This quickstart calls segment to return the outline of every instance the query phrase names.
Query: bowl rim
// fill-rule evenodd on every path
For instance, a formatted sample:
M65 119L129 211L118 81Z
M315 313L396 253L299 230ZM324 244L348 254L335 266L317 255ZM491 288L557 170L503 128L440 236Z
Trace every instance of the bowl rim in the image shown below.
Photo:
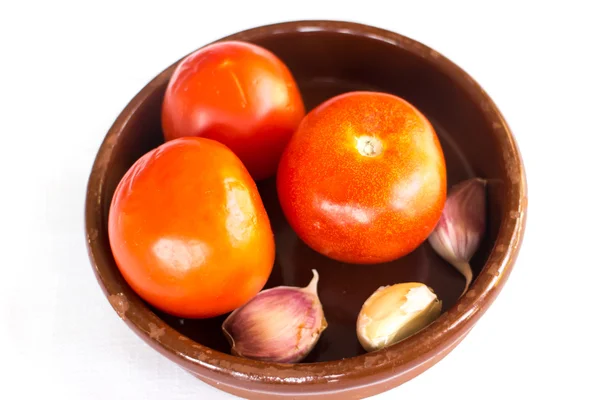
M99 148L88 181L85 208L85 226L88 254L98 282L116 312L134 331L154 348L195 374L218 380L223 378L231 382L238 380L286 385L320 384L344 381L356 386L366 378L380 382L413 370L453 346L466 334L492 303L509 276L521 245L526 221L527 203L527 185L522 158L510 128L494 102L472 77L451 61L436 51L415 40L391 31L354 22L323 20L299 20L266 25L241 31L214 41L234 40L251 41L267 36L303 32L329 32L363 37L388 43L423 58L447 75L471 97L477 101L498 142L507 179L505 197L506 207L496 242L481 272L466 294L429 326L405 340L382 350L336 361L293 364L270 363L237 357L208 348L183 335L163 322L128 288L104 274L99 264L110 262L112 255L103 254L98 239L104 223L103 199L105 183L104 178L110 164L113 149L130 117L155 89L166 82L176 66L185 56L165 69L147 84L126 106L112 125Z

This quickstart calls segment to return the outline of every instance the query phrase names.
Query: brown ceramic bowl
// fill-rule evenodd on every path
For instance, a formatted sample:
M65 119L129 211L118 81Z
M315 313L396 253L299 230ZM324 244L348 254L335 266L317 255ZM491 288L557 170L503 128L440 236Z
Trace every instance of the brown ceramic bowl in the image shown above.
M476 278L470 290L459 300L464 281L460 274L438 257L426 242L407 257L385 264L367 266L338 263L314 252L299 240L286 222L279 208L273 180L261 182L259 186L276 235L277 251L276 263L267 287L279 285L305 286L311 278L311 268L317 268L320 274L319 291L329 325L315 348L302 364L286 365L253 361L232 356L220 328L223 318L204 320L180 320L153 309L135 294L120 275L111 253L107 232L107 216L112 195L119 180L137 158L162 143L160 111L164 91L175 66L168 67L138 93L117 118L99 149L89 180L85 212L89 255L100 285L117 313L137 334L154 348L205 382L246 398L271 398L282 396L353 399L376 394L403 383L435 364L459 343L494 300L506 281L517 256L523 233L527 200L525 175L517 146L505 121L494 103L471 77L439 53L415 41L392 32L354 23L322 21L305 21L278 24L251 29L225 38L252 42L270 49L288 65L298 82L308 110L336 94L354 90L376 90L397 94L417 106L432 122L440 138L447 161L449 185L470 177L479 176L489 179L489 227L482 245L472 261ZM377 287L404 281L421 281L431 286L443 301L444 311L439 319L415 335L382 351L366 354L361 348L355 334L356 319L362 303Z

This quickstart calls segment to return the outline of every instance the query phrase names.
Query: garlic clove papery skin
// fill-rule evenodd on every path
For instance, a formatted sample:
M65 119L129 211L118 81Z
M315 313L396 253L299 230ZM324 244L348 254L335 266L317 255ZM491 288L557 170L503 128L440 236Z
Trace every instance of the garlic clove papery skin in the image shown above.
M429 242L438 255L454 266L466 279L465 292L468 288L472 280L472 270L469 263L480 244L486 229L486 181L479 178L474 178L462 182L452 187L448 194L442 215L436 227L428 239Z
M422 329L438 318L441 313L442 303L432 289L422 283L411 282L378 288L365 302L359 314L357 321L357 334L359 341L364 349L369 352L384 348L408 338Z
M222 325L222 329L231 345L232 354L247 358L271 362L288 363L294 363L302 360L313 349L327 325L322 306L317 294L318 273L313 269L313 278L308 286L304 288L282 286L262 291L247 303L230 314Z

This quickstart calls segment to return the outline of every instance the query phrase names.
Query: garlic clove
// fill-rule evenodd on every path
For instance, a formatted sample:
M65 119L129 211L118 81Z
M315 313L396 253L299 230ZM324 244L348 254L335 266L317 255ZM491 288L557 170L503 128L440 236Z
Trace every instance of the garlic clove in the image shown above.
M463 295L470 285L473 277L470 261L480 244L486 228L486 181L479 178L474 178L462 182L452 187L448 194L442 215L436 227L428 239L434 250L444 259L455 267L467 279Z
M364 349L369 352L384 348L403 340L424 328L441 315L442 302L438 298L431 288L421 283L409 282L379 288L364 303L357 320L357 334L359 341Z
M316 270L312 270L313 278L307 287L303 288L284 286L268 289L260 292L246 304L232 312L223 323L222 330L230 343L232 354L247 358L265 361L285 363L292 363L300 361L313 349L327 325L322 306L317 294L317 287L319 276Z

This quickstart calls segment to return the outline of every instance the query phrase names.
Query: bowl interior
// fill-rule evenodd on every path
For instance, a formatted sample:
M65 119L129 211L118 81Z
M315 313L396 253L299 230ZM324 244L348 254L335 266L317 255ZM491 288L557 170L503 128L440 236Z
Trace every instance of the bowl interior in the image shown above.
M497 237L504 207L502 156L491 127L480 107L456 82L431 62L432 57L441 57L432 52L426 57L375 37L350 35L345 32L310 31L306 32L282 32L272 35L255 34L252 38L245 39L270 49L287 64L298 82L308 111L334 95L353 90L375 90L399 95L415 105L430 119L440 139L446 159L449 185L474 176L495 180L498 184L490 185L488 204L488 229L484 240L472 262L475 276L481 271ZM317 345L304 362L330 361L364 354L355 334L356 318L363 303L371 293L381 286L410 281L419 281L431 286L442 300L444 311L454 305L463 289L464 280L460 274L436 255L426 242L407 257L389 263L367 266L353 265L336 262L314 252L299 240L287 223L279 207L273 179L258 183L276 236L277 250L276 262L267 287L281 285L304 286L311 280L311 269L316 268L320 274L319 293L329 325ZM160 120L161 103L171 69L154 81L151 93L131 114L115 141L104 180L104 188L99 199L103 210L104 218L99 240L106 253L111 254L106 233L106 223L112 195L120 179L137 158L163 142ZM219 327L225 317L203 320L179 319L155 310L156 315L180 333L212 349L228 353L230 349ZM117 268L112 259L108 261L118 276Z

